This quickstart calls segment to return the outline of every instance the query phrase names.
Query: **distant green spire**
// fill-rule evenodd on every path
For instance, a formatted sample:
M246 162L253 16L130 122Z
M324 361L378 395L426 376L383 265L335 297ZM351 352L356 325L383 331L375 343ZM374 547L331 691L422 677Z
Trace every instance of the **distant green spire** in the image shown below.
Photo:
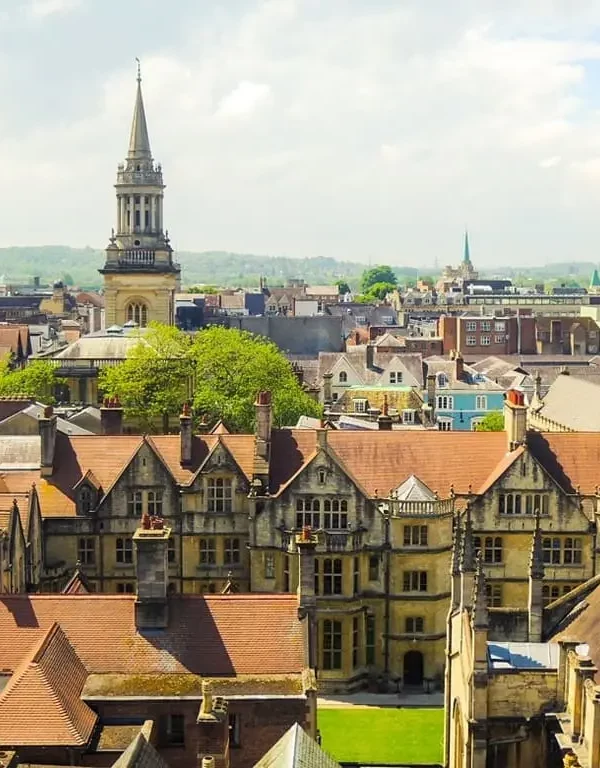
M470 255L468 232L469 231L465 230L464 247L464 251L463 262L466 264L471 264Z
M600 288L600 276L598 270L599 269L594 269L591 279L589 288Z

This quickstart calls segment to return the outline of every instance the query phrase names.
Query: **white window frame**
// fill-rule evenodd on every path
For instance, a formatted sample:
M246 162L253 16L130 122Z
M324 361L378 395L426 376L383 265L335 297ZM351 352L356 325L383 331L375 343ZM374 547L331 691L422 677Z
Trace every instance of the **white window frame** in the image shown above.
M501 334L496 334L494 338L494 342L497 344L501 344L505 342L505 335Z
M438 395L436 398L436 410L453 410L454 408L453 395Z
M491 343L491 338L489 334L484 334L480 336L480 345L485 346L489 346Z
M476 336L472 335L467 335L466 338L466 345L469 346L475 346L477 345L477 341Z
M437 418L438 431L453 431L453 420L447 417Z
M404 409L402 412L402 424L415 424L415 409Z
M353 399L353 407L355 413L367 413L367 400L363 398Z
M402 384L403 379L403 375L401 371L390 371L389 376L390 384L394 384L398 385Z
M472 419L471 420L471 431L477 431L477 426L483 421L483 417L476 417Z
M486 320L487 321L481 321L480 326L480 330L483 331L491 331L491 322Z
M503 321L496 321L494 324L494 331L499 332L505 332L506 328L505 322Z
M486 410L488 409L487 402L487 396L485 395L477 395L476 398L476 410Z
M438 372L436 379L436 383L439 388L444 388L448 386L448 378L446 374L442 372L440 372L439 374Z
M466 324L466 331L469 332L473 332L477 330L477 325L476 321L467 321Z

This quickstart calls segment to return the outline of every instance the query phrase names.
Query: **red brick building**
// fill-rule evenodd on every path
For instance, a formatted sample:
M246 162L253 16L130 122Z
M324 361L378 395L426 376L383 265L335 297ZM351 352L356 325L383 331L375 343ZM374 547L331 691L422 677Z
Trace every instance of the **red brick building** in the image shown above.
M460 353L465 357L480 355L536 354L536 319L533 315L520 313L515 315L484 316L478 315L464 315L458 316L442 315L438 322L438 334L442 339L443 353L448 354L453 350Z

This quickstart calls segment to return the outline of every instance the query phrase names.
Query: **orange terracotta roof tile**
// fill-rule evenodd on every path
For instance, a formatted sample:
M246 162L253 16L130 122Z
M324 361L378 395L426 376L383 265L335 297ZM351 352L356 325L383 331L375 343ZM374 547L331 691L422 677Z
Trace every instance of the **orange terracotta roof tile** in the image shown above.
M210 431L210 434L218 434L216 435L231 434L221 419L215 425Z
M546 433L529 432L527 441L532 453L561 487L568 492L575 492L578 486L581 493L594 494L600 482L600 477L598 470L600 463L600 432Z
M204 462L217 441L217 437L205 436L207 437L193 436L192 441L192 460L190 466L182 467L180 462L181 452L181 443L179 435L154 435L147 438L148 443L152 445L176 481L183 486L191 483L197 472Z
M506 454L495 467L491 473L480 487L475 492L479 494L483 494L497 482L503 475L525 451L524 446L520 446L515 450Z
M291 674L301 673L306 666L304 628L298 617L296 595L240 594L221 596L180 595L169 597L169 624L167 630L138 634L135 625L135 595L87 595L0 595L0 668L14 670L20 665L23 653L39 640L39 629L48 630L54 622L58 623L89 673L187 673L212 676Z
M453 485L455 493L467 493L470 486L475 493L508 452L505 432L432 432L393 431L355 432L339 430L327 432L327 443L346 469L370 495L385 496L413 474L435 492L445 498Z
M88 583L86 577L77 568L67 583L61 591L61 594L74 595L79 595L90 594Z
M0 743L16 746L34 745L39 746L81 746L87 744L98 717L80 698L88 673L65 635L57 624L51 624L44 632L34 630L37 637L30 647L30 652L12 676L0 697Z

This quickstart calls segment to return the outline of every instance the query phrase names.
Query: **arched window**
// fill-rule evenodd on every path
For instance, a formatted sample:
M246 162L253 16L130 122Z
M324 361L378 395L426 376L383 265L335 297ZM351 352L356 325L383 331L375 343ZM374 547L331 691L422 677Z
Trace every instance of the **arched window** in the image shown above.
M141 327L147 327L148 317L147 305L141 302L132 302L127 307L127 321L132 321Z
M92 491L90 487L85 485L80 489L79 496L79 504L80 514L84 515L89 514L92 508L93 504L93 496Z
M338 378L339 383L346 383L348 378L347 373L344 371L340 371Z

